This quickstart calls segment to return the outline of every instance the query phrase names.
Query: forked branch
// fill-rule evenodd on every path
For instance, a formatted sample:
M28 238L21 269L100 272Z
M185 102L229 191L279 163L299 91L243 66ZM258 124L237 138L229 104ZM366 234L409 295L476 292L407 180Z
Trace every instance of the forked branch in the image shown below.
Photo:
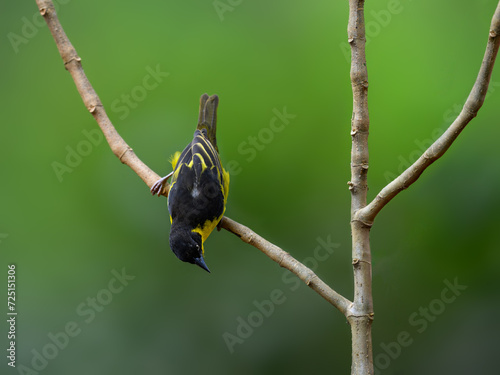
M423 154L423 155L399 176L382 189L371 203L356 213L356 219L369 225L372 224L376 216L384 206L392 200L395 196L415 182L425 170L427 168L444 154L469 122L475 117L482 106L486 96L492 72L500 43L500 1L492 18L485 54L475 83L459 115L449 127Z
M83 70L80 58L65 33L59 21L51 0L36 0L41 14L46 21L55 41L66 68L72 76L76 86L88 110L94 117L104 134L111 149L121 162L128 165L150 188L160 177L139 159L118 133L110 121L98 96L90 83ZM350 301L340 295L326 284L310 269L295 259L289 254L260 236L248 228L224 216L221 222L220 226L238 236L245 242L257 248L281 266L289 270L296 275L321 296L337 308L345 315L349 305ZM165 184L162 194L168 196L168 184Z

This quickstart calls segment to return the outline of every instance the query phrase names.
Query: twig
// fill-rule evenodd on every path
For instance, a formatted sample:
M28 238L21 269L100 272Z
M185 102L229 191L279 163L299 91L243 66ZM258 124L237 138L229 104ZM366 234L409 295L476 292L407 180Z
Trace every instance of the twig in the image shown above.
M94 117L103 132L110 147L114 153L123 163L128 165L150 188L160 177L139 159L118 133L107 116L100 100L90 83L83 70L80 58L65 33L57 17L52 0L36 0L41 14L45 19L54 38L66 68L72 76L85 105ZM256 247L273 260L296 275L320 295L336 307L345 315L350 301L338 294L321 280L317 276L314 272L275 245L267 241L248 228L224 216L220 226L240 237L243 241ZM161 194L168 196L168 183Z
M221 223L221 227L233 233L239 237L245 242L257 248L270 258L279 264L280 266L289 270L300 278L306 284L334 306L341 312L346 315L348 307L352 304L350 301L336 292L324 282L310 269L298 261L289 254L277 246L264 239L249 228L236 222L228 217L224 217Z
M475 83L461 112L441 137L440 137L424 152L422 156L400 175L381 190L370 204L356 213L356 219L371 225L381 209L403 190L407 188L417 180L427 167L428 167L445 153L468 123L475 117L482 106L486 96L492 72L500 43L500 1L493 16L490 28L488 40L484 57Z
M354 278L354 296L353 303L348 313L347 317L351 326L352 342L352 361L351 374L356 375L373 374L373 363L371 329L373 317L372 280L371 255L369 233L371 227L356 218L356 213L367 205L367 175L369 164L368 144L369 124L368 101L368 76L366 63L365 48L366 41L365 34L364 7L365 0L349 0L349 9L348 38L351 48L351 70L350 74L353 94L353 112L351 124L352 147L351 152L351 180L348 184L351 192L351 221L352 243L352 258Z

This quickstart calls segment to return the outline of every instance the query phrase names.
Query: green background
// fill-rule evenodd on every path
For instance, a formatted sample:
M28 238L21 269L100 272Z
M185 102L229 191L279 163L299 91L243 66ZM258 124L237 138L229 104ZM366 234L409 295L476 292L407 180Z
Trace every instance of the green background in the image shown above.
M1 188L0 193L0 314L1 374L206 374L350 373L350 329L342 315L305 285L299 286L275 263L227 231L214 232L204 247L211 274L177 260L168 247L169 224L165 198L152 197L143 182L114 156L104 141L90 146L83 131L91 132L98 127L83 105L46 26L40 26L35 1L5 2L0 17ZM248 226L301 261L314 256L320 238L337 244L334 253L313 264L317 274L341 293L352 299L352 280L349 210L351 92L347 48L348 1L237 1L221 0L232 9L218 15L212 1L66 1L58 7L60 19L115 127L145 163L159 174L169 173L168 157L189 142L196 124L199 98L203 92L220 95L218 142L224 164L239 165L233 172L226 215ZM497 65L484 107L443 158L381 212L372 230L374 306L376 314L373 330L375 364L383 374L452 374L491 373L497 367L500 299L498 276L500 254L498 245L500 76ZM418 156L425 145L448 125L467 97L480 65L496 0L442 1L380 0L366 2L370 121L370 200L395 174ZM6 280L8 263L17 266L17 364L32 368L33 355L47 351L52 357L41 372L19 372L7 366ZM256 328L230 350L222 335L237 334L238 323L251 317ZM49 334L57 335L72 321L79 332L54 353ZM66 164L69 150L80 150L86 155L58 179L53 163ZM280 132L269 131L275 110L284 110L296 116ZM107 290L115 271L136 277L114 295ZM257 306L277 290L283 297L260 322ZM443 302L447 280L452 283L468 286L450 303ZM154 89L145 90L143 81L155 67L166 74ZM412 343L399 350L394 342L403 333ZM86 299L98 297L107 304L89 308ZM412 320L422 307L431 315ZM247 142L255 136L261 145L258 150ZM23 40L21 44L12 43L13 33ZM127 106L123 95L137 98Z

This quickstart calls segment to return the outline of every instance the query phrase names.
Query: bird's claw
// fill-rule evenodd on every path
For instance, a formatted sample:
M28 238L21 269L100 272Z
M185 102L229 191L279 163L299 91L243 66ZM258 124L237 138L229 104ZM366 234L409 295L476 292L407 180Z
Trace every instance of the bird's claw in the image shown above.
M152 194L152 195L156 195L160 196L163 188L163 181L164 180L160 179L152 186L150 190Z
M173 175L173 171L166 176L161 178L153 184L153 185L150 189L150 190L153 196L154 195L160 196L167 180L169 178Z

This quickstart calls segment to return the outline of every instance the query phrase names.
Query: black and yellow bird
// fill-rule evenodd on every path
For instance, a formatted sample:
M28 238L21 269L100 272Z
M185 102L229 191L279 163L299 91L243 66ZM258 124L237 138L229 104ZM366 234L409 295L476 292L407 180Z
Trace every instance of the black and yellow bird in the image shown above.
M223 217L227 200L229 185L229 175L222 166L216 140L216 131L217 109L219 100L217 95L209 96L205 94L200 97L200 107L198 124L193 139L182 152L176 152L171 159L173 171L156 182L151 189L152 194L160 195L164 185L168 178L172 177L168 198L168 207L171 222L170 239L170 246L175 255L182 261L196 264L210 273L204 259L204 242Z

